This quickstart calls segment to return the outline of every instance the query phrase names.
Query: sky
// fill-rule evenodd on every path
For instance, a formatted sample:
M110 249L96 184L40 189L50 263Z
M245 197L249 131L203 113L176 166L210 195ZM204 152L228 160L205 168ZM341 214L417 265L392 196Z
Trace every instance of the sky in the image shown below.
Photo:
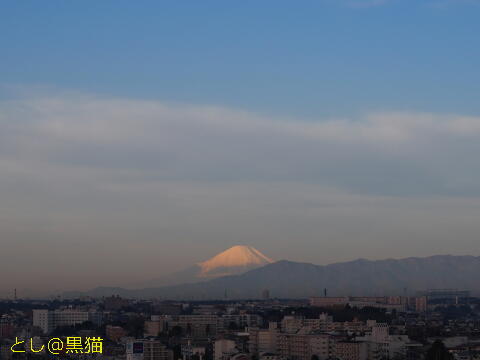
M478 44L480 0L414 0L216 1L22 1L1 1L0 7L0 296L11 296L15 287L20 295L35 295L144 282L204 260L236 244L253 246L272 258L324 264L361 258L376 259L446 254L479 256L480 210L480 49Z

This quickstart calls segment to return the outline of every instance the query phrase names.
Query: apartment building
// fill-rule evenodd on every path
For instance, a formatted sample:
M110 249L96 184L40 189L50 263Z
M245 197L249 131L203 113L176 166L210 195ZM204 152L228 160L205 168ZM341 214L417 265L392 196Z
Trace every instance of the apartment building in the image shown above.
M282 332L294 333L300 330L301 328L306 327L310 328L312 331L323 332L346 331L358 333L358 332L362 332L372 329L366 324L356 319L349 322L334 322L332 317L325 313L321 313L317 319L308 319L301 317L285 316L281 323Z
M310 336L307 332L300 331L297 333L279 333L277 337L277 351L280 356L286 358L290 360L311 360L310 340Z
M371 334L361 337L356 338L357 341L365 342L367 344L368 358L373 360L385 358L405 357L410 341L407 335L389 335L389 328L388 324L381 323L377 323L372 326Z
M249 352L257 356L261 353L277 353L277 336L280 330L276 322L271 322L268 329L250 328L249 331Z
M336 342L335 338L330 335L326 334L316 334L309 337L310 352L312 356L315 355L321 360L327 359L332 357L335 352L335 342Z
M83 323L88 321L98 326L101 325L103 318L103 313L96 311L89 311L73 309L64 309L51 311L44 309L35 309L33 312L33 326L39 327L45 335L51 333L55 328L63 326L71 326Z
M222 318L215 315L177 315L175 316L170 316L167 320L168 328L170 329L177 326L181 328L183 333L193 338L206 338L215 336L223 330L223 322Z
M334 356L340 360L366 360L368 357L368 350L366 342L352 341L339 341L335 343L334 350Z
M279 333L277 337L277 353L282 358L286 358L290 360L310 360L314 354L321 360L329 358L334 354L334 348L336 340L336 337L329 334L313 332L308 328L304 327L295 334L289 333Z

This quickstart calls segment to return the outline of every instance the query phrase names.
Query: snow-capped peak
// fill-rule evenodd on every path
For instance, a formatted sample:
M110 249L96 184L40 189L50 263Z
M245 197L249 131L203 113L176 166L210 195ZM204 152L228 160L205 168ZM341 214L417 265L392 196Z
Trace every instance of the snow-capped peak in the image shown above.
M263 254L258 250L250 246L236 245L220 253L208 260L198 264L201 269L201 276L205 277L212 276L221 276L239 272L234 270L248 269L262 266L273 262L273 260Z

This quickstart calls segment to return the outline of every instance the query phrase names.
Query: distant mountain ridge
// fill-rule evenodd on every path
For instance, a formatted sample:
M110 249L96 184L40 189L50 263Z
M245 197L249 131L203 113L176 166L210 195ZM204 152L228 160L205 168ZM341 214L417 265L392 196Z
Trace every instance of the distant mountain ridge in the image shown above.
M239 275L226 276L203 282L131 290L120 288L100 287L85 293L66 293L68 297L87 295L98 297L116 294L126 297L135 298L192 299L223 299L226 293L230 299L259 298L262 290L269 289L272 296L283 298L304 298L321 294L326 287L330 296L357 295L402 295L405 288L410 294L432 288L455 288L472 291L473 294L480 294L480 257L467 256L438 255L422 258L389 259L372 261L363 259L323 266L283 260L271 263Z
M235 275L242 274L250 270L275 262L271 259L252 246L240 245L235 245L205 261L196 264L181 271L170 274L154 279L142 284L143 287L154 287L193 283L204 281L224 276Z

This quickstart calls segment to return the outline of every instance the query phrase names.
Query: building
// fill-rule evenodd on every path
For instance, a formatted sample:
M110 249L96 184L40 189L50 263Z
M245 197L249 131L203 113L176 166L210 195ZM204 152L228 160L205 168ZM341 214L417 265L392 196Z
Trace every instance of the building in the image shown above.
M321 360L327 359L332 357L335 351L335 338L327 334L315 334L314 336L310 336L309 340L310 352L312 356L315 355Z
M169 349L158 340L144 339L138 339L129 341L126 345L126 360L173 360L173 351Z
M359 301L355 299L352 300L348 302L348 306L359 308L359 309L367 307L376 308L380 308L385 309L388 311L393 311L391 310L400 311L405 311L407 307L407 303L395 304L390 304L386 302L386 298L384 298L385 302L363 301Z
M280 323L281 327L281 331L287 333L295 333L299 331L304 325L304 320L305 320L303 316L284 316L281 322Z
M0 321L0 339L8 338L12 338L14 333L15 328L13 324L9 320L5 318L1 318Z
M195 356L197 359L202 360L206 357L205 356L207 350L208 342L206 343L194 343L190 340L183 344L181 344L181 352L183 360L188 360Z
M405 311L408 305L408 298L401 296L349 296L347 297L314 297L310 298L310 305L313 306L323 307L342 306L348 305L352 307L362 308L367 307L384 308L388 310Z
M324 332L343 331L347 331L355 333L364 332L371 329L371 326L355 319L350 322L334 322L332 317L325 313L321 313L318 318L312 319L302 318L304 317L285 316L282 321L281 324L282 331L288 333L295 333L302 328L307 327L314 331Z
M372 327L371 334L361 337L357 337L356 340L365 342L367 346L368 358L374 360L385 358L393 358L398 357L403 358L406 356L407 350L410 344L410 341L407 335L389 335L389 328L388 324L382 323L375 323Z
M98 326L102 324L103 316L102 312L70 309L56 310L52 311L43 309L40 310L36 309L33 312L33 326L39 327L45 335L51 333L55 328L63 326L74 326L88 321Z
M261 325L263 319L259 315L253 314L235 314L233 315L222 315L221 319L223 323L223 329L230 329L233 324L236 328L255 327Z
M309 337L307 334L303 333L292 334L280 333L277 338L277 344L278 354L282 357L292 360L307 360L311 359L311 352L309 348Z
M167 303L157 303L159 304L154 304L154 310L157 314L172 315L180 315L182 311L182 306L181 304Z
M428 304L426 295L421 297L415 297L415 311L418 312L426 312L427 310L427 304Z
M470 291L465 290L451 289L430 289L420 295L427 296L429 301L440 300L450 300L456 302L461 298L470 298Z
M104 300L104 304L105 310L109 310L108 311L112 310L114 311L119 310L124 307L126 307L130 305L130 301L126 299L124 299L119 296L115 296L111 295L113 296L107 297Z
M155 320L151 319L153 320L145 321L144 326L144 336L147 337L155 337L159 336L160 333L164 331L164 321L160 319L159 320Z
M126 336L127 334L126 330L119 326L106 325L106 337L110 340L116 342L118 342L121 338Z
M335 344L334 356L340 360L366 360L368 356L367 345L366 343L357 341L340 341Z
M217 333L223 330L223 322L222 318L215 315L180 315L176 316L172 316L167 319L168 327L170 329L174 327L178 327L181 328L183 334L190 337L195 339L213 337L217 335Z
M321 360L326 359L332 356L334 352L334 345L337 339L333 336L329 334L313 332L308 328L304 327L296 333L279 333L277 337L277 352L280 357L292 360L311 360L312 356L315 355Z
M326 297L311 297L310 300L310 305L313 306L322 307L341 306L345 306L349 303L349 298L347 297L328 297L324 296Z
M277 335L279 330L276 322L271 322L268 329L250 328L249 331L249 352L252 354L257 356L261 353L276 353L277 349Z
M234 340L226 339L219 339L214 342L214 360L227 360L235 354L239 352L236 348L236 344Z

